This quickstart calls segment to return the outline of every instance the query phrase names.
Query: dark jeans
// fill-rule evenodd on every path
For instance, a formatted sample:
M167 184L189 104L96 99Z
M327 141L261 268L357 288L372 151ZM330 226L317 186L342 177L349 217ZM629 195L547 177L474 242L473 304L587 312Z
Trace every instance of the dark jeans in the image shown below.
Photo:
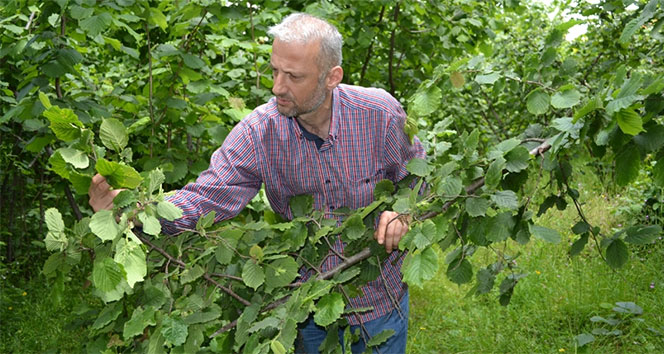
M387 329L391 329L396 332L385 342L377 348L374 352L383 354L390 353L405 353L407 337L409 308L409 298L407 291L400 301L401 312L404 318L401 318L397 309L377 319L364 323L364 326L369 333L369 338ZM312 315L301 325L299 331L299 344L296 349L296 352L313 353L319 353L318 348L326 337L327 333L325 329L315 324ZM365 349L365 342L360 335L360 340L352 344L351 349L353 353L362 353ZM354 325L349 328L352 334L358 329L362 328L358 325ZM339 329L339 339L343 346L343 329Z

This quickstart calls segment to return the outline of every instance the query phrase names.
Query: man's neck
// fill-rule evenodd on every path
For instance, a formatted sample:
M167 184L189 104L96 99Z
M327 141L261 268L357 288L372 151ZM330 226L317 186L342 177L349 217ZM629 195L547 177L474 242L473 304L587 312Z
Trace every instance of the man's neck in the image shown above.
M331 100L331 94L320 107L315 111L296 117L299 123L309 132L316 135L325 140L328 138L330 127L332 113Z

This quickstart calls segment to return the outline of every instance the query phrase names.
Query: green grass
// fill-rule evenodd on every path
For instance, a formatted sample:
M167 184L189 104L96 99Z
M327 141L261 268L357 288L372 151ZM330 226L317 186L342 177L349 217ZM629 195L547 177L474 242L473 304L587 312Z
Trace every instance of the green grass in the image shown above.
M509 306L503 307L498 303L497 290L482 296L465 297L471 285L456 286L445 277L444 266L440 267L439 274L420 289L411 286L411 293L408 353L645 353L664 352L664 252L664 241L641 250L630 245L630 262L615 272L601 259L592 240L579 256L571 259L566 255L574 238L569 228L580 219L571 204L565 211L550 210L536 222L540 225L563 231L563 242L555 245L532 239L517 259L518 271L529 274L517 284ZM622 201L609 199L599 193L584 191L580 186L583 209L590 222L610 234L620 221L612 212ZM643 308L643 314L616 327L590 321L593 316L610 317L616 302L633 302ZM595 341L578 349L575 337L582 333L590 333L597 327L622 330L622 335L595 335ZM490 250L480 250L471 259L476 264L488 264L497 258ZM496 288L503 277L498 277Z
M67 282L59 295L54 288L53 282L46 279L41 274L28 280L15 280L2 284L0 298L0 353L69 353L80 352L88 339L85 327L89 325L90 317L78 310L80 303L98 305L99 301L92 296L89 291L83 289L83 283L74 281Z

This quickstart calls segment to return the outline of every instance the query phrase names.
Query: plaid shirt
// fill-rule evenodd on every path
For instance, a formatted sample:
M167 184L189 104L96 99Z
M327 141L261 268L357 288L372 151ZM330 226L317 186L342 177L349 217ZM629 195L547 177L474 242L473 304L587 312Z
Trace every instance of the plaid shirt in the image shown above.
M408 174L405 166L410 159L424 156L423 148L417 138L410 144L403 129L406 115L399 102L382 89L366 88L341 84L333 90L332 118L328 137L318 150L314 141L305 138L302 129L296 121L280 114L274 98L256 109L239 123L229 134L220 148L212 155L210 167L199 176L195 183L188 184L168 199L183 210L183 217L173 222L162 221L164 232L174 234L183 228L194 228L199 216L215 210L217 221L235 217L256 194L264 182L267 197L274 211L289 220L293 217L288 203L292 196L303 194L313 195L315 208L324 211L328 218L341 218L332 214L333 209L344 207L355 209L366 206L373 201L373 189L382 178L398 182ZM361 288L363 295L350 299L351 307L373 307L372 311L361 312L360 317L363 323L390 313L394 307L390 296L398 301L405 293L408 287L401 280L402 253L394 250L383 265L384 282L380 277ZM323 273L341 263L340 258L331 253L322 264ZM337 238L334 248L343 253L343 243ZM352 315L347 318L352 325L358 325L357 316ZM312 273L303 274L303 281Z

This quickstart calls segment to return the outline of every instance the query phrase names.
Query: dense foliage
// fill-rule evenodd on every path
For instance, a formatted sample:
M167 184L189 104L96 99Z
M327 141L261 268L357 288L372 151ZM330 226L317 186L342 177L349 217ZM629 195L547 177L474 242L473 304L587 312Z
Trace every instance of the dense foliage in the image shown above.
M297 324L313 313L316 323L333 329L344 325L343 315L366 310L345 308L347 302L364 282L381 277L381 261L386 255L371 238L375 216L387 208L412 217L414 222L399 247L408 252L403 269L405 282L419 287L444 264L448 278L459 284L475 282L470 294L497 293L500 303L507 304L520 278L527 276L499 246L507 243L526 244L531 238L559 243L559 231L537 225L534 218L550 208L574 207L580 216L572 230L577 236L569 255L579 254L589 241L595 243L609 266L617 268L629 261L628 243L646 246L662 233L659 225L629 225L615 233L585 219L570 159L587 158L588 171L604 175L609 185L626 186L643 173L656 187L648 197L658 203L664 181L664 139L663 112L664 1L606 1L572 8L579 19L564 20L571 13L551 19L538 3L466 1L352 1L316 2L120 1L6 1L2 8L0 61L1 125L0 220L5 264L51 252L42 269L62 289L72 268L88 272L94 291L107 305L90 322L92 350L161 352L165 346L184 353L203 348L219 352L285 352L293 349ZM271 95L268 27L292 11L306 11L332 20L344 35L345 82L385 88L402 101L410 117L405 130L425 142L429 158L409 162L410 178L396 186L385 180L378 185L373 204L359 210L340 210L348 215L340 226L323 218L305 195L290 201L295 220L283 220L271 211L261 193L238 218L212 226L213 215L202 216L196 228L175 237L162 236L158 218L176 219L181 211L164 200L164 193L195 178L235 123ZM115 188L129 188L115 199L116 210L93 213L87 206L87 189L94 173L104 174ZM344 266L299 284L297 270L302 266L317 268L337 234L347 243ZM479 246L495 250L495 260L486 265L472 259ZM569 29L584 22L589 32L573 41L564 40ZM324 344L326 351L335 351L336 337L332 334ZM135 219L142 221L143 233L132 230ZM389 333L370 340L369 345L379 344ZM46 235L43 243L34 244L35 235Z

